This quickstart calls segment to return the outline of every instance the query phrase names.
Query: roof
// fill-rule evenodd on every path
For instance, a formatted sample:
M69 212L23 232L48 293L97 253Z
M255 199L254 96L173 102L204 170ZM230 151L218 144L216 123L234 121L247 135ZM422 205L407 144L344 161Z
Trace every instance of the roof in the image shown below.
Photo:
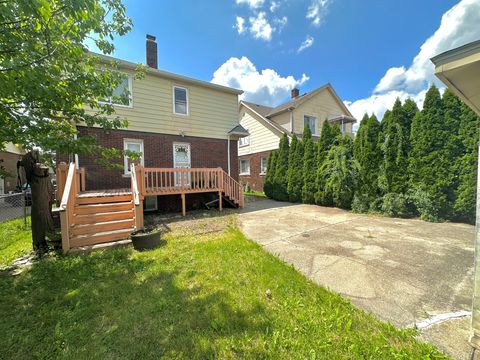
M249 133L244 127L239 124L233 128L233 129L228 132L229 135L237 135L243 137L250 135Z
M258 104L257 104L250 102L242 101L243 103L247 105L253 110L254 110L261 115L265 117L270 113L273 109L274 108L266 106Z
M480 51L480 40L478 40L464 45L444 52L431 58L431 61L435 64L433 65L439 66L451 61L457 60L460 58L462 58L478 52Z
M248 102L246 102L242 100L239 104L243 105L253 112L258 115L260 119L273 128L283 134L284 133L290 136L290 132L275 122L271 120L256 110L263 108L267 108L269 107Z
M289 101L274 108L269 112L266 116L270 117L291 109L293 109L297 107L311 97L321 91L330 86L331 88L331 84L326 84L308 93L306 93L290 100Z
M329 122L335 122L340 121L348 123L352 122L352 123L356 122L356 119L353 117L345 115L339 115L337 116L330 116L328 119Z
M234 94L238 95L243 94L243 90L236 89L212 83L169 72L153 68L146 66L146 72L152 75L155 75L160 77L191 84L209 88L220 91ZM138 67L138 64L127 61L109 56L92 52L88 52L91 54L100 58L105 61L114 61L118 62L122 66L134 70Z

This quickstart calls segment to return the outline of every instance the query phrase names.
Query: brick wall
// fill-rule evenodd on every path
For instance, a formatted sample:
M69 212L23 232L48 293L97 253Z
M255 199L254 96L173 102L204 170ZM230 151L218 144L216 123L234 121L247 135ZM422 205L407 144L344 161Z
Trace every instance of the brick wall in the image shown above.
M240 175L239 177L242 184L248 183L253 190L258 191L263 191L264 175L260 175L260 158L263 157L267 159L267 162L271 151L264 151L266 152L261 152L253 154L246 155L239 157L238 165L239 167L240 160L250 160L250 175Z
M0 164L8 174L4 179L5 193L15 190L17 183L17 161L21 159L21 155L16 154L7 152L0 152L0 160L1 160Z
M78 127L79 136L92 136L97 139L97 143L105 147L123 149L125 139L142 139L144 146L144 167L164 167L169 168L173 167L173 142L189 143L191 148L191 167L206 168L221 167L228 172L228 164L227 160L228 148L227 140L162 134L122 130L115 130L107 131L97 128ZM79 165L86 168L86 190L93 190L119 188L127 188L131 186L129 177L123 176L123 170L109 170L96 163L98 156L92 155L79 155ZM231 173L232 177L238 180L238 162L237 141L231 140L230 145ZM159 197L159 208L180 209L180 195L176 195L172 198ZM211 199L212 195L208 194L198 197L186 194L188 208L198 207L198 202L207 199ZM56 161L73 161L73 156L59 155ZM123 158L117 161L123 168Z

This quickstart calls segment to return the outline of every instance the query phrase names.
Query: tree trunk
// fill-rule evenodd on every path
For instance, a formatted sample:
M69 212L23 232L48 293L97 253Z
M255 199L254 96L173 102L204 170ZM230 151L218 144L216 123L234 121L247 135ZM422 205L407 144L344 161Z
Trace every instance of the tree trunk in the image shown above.
M44 165L39 162L39 155L37 151L27 153L22 159L21 164L25 170L25 174L27 181L30 185L32 198L31 215L32 239L34 252L42 254L48 251L48 246L46 240L46 233L53 230L53 221L51 211L51 184L48 166Z

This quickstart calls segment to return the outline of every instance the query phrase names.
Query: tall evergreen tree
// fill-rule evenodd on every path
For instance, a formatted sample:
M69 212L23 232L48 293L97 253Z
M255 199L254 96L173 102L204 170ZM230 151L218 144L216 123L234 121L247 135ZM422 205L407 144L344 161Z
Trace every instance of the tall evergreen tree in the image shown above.
M378 142L380 131L380 124L374 114L370 118L366 113L361 122L355 138L353 147L354 155L359 167L358 189L358 193L368 201L372 201L379 196L378 182L379 164L381 158L378 150Z
M383 127L382 141L380 147L382 155L382 159L380 163L379 178L378 183L380 188L384 194L391 193L402 193L406 191L408 178L408 150L410 147L409 141L410 136L406 131L410 128L409 124L409 120L399 99L397 98L391 112L388 115L387 121Z
M272 151L269 156L267 164L267 171L264 180L264 185L263 189L266 196L270 198L273 198L273 187L274 189L273 183L276 169L277 157L277 151Z
M290 147L289 161L288 174L288 187L287 189L289 197L289 202L300 202L303 183L303 146L302 142L298 140L294 133L292 136L292 141Z
M330 149L335 143L337 141L337 137L342 133L337 125L331 125L326 119L323 123L321 132L319 140L317 144L317 166L315 180L315 203L319 205L331 206L332 205L331 201L327 201L324 197L323 191L324 187L323 179L321 175L320 170L327 156Z
M289 141L288 137L285 133L280 141L279 145L278 154L276 161L275 175L273 182L273 198L280 201L288 201L288 191L287 193L288 180L287 176L289 156Z
M311 132L309 126L305 124L302 141L304 145L303 170L302 202L310 204L314 203L315 198L316 178L316 170L317 166L316 159L316 145L313 141Z
M404 128L404 133L410 138L411 126L414 117L419 110L415 102L415 101L410 98L407 98L404 103L403 106L404 117L404 121L402 125Z
M422 111L415 116L412 122L411 135L411 149L409 159L410 184L414 192L415 202L422 218L433 221L445 218L450 212L447 194L453 176L450 172L449 158L446 143L450 134L445 123L445 108L438 90L435 86L431 86L426 95Z
M352 203L356 186L356 180L358 176L358 169L353 154L353 141L350 136L346 135L337 137L338 143L330 148L320 170L320 175L324 185L323 196L326 201L330 201L332 205L343 208L350 208Z
M466 105L462 103L461 110L461 122L459 132L460 137L464 151L463 155L457 160L457 167L459 176L459 183L456 190L454 208L456 214L458 219L468 222L472 224L475 222L476 198L477 169L478 155L478 147L480 122L480 118Z

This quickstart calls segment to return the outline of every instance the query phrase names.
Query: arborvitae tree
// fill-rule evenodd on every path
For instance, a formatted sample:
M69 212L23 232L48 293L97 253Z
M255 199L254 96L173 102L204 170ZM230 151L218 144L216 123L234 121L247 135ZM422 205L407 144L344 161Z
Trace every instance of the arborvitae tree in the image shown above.
M288 187L287 189L289 197L290 202L300 202L303 183L303 146L302 142L298 140L294 133L292 136L292 141L290 147L289 161L288 176Z
M359 207L355 210L364 211L368 211L372 202L379 196L378 182L379 164L381 158L378 147L378 142L380 131L380 124L374 114L370 118L366 113L361 122L355 138L353 147L354 157L357 162L359 172L357 185L356 202Z
M266 196L270 198L273 198L273 182L275 174L276 167L277 151L272 151L269 156L267 164L267 170L264 181L264 185L263 189Z
M337 125L331 125L326 119L323 123L321 132L320 137L317 144L317 165L316 176L315 203L319 205L331 206L332 205L331 201L326 201L323 196L323 192L324 186L323 179L320 173L320 170L327 156L329 149L334 145L337 140L335 139L342 133Z
M409 134L406 132L409 127L409 121L400 101L397 97L392 110L388 115L387 121L383 126L382 141L380 145L382 156L380 164L379 178L378 183L380 188L384 194L391 193L402 193L406 191L408 178L408 150L410 146L409 141Z
M309 126L305 124L302 141L304 145L303 170L302 203L313 204L315 199L316 179L316 170L317 166L316 159L316 145L313 141L311 132Z
M456 192L454 207L458 219L468 222L472 224L475 222L476 198L477 169L479 132L480 118L466 105L462 103L461 117L461 121L459 133L464 153L457 161L457 169L459 169L459 183Z
M415 102L415 101L410 98L409 98L404 102L403 107L404 117L404 121L402 125L404 128L404 132L409 138L410 136L411 128L411 124L413 120L414 117L419 110Z
M320 175L324 184L323 197L330 200L332 205L343 208L350 208L353 200L358 172L357 166L353 156L353 141L350 136L347 135L338 137L339 143L331 147L323 164L320 170Z
M450 212L447 194L453 176L450 172L449 158L446 147L446 142L449 136L445 122L445 109L438 89L433 85L426 93L423 110L414 117L411 130L411 148L409 160L410 183L417 208L422 218L433 221L445 218Z
M273 198L280 201L288 201L288 194L287 189L288 181L287 176L289 156L289 141L288 137L285 133L280 141L279 145L278 154L276 161L275 175L273 181Z

